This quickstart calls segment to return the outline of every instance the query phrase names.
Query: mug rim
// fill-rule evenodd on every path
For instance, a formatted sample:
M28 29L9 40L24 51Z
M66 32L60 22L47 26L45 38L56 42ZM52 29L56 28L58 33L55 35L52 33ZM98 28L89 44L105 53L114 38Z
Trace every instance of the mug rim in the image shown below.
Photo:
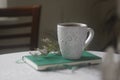
M63 23L59 23L58 26L64 27L74 27L72 26L76 27L87 27L87 24L82 23L70 22L66 22L68 23L65 22ZM70 26L70 25L71 25L71 26Z

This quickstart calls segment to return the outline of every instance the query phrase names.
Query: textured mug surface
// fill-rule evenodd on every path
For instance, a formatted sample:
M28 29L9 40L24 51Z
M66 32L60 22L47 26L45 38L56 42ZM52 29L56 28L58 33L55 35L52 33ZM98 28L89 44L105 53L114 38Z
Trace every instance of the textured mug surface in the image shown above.
M57 29L58 41L61 53L64 58L71 59L79 59L81 56L81 54L84 49L91 41L94 35L94 31L90 28L88 28L86 24L80 23L61 23L57 25ZM89 36L88 34L89 31Z

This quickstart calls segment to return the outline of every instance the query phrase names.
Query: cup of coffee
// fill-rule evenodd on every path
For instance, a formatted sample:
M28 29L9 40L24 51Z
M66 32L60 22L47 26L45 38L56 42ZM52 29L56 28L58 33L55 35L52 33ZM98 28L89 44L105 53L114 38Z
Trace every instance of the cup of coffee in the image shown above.
M93 38L94 34L94 30L92 28L88 28L87 25L88 24L78 23L59 23L57 26L57 30L58 42L60 49L60 51L63 57L67 59L80 59L81 56L83 51L84 51L85 47L86 48Z

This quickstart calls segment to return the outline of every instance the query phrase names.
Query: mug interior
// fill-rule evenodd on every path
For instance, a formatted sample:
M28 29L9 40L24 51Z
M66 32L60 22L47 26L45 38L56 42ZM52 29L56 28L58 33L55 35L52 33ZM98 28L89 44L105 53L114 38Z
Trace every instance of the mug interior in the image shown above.
M59 25L65 27L86 27L88 25L81 23L61 23L57 25Z

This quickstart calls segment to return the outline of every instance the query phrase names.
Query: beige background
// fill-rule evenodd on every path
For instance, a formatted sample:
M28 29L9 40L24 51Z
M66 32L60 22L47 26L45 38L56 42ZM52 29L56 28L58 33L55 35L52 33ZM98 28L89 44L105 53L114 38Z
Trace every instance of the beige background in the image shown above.
M114 0L7 0L7 5L8 7L17 6L26 5L41 4L42 6L42 11L40 23L40 33L39 37L43 36L47 35L46 36L57 39L56 32L57 24L63 22L77 22L89 24L87 25L95 30L95 36L93 40L89 46L88 49L93 50L101 50L109 41L111 37L111 34L106 34L106 31L103 29L106 27L104 23L110 16L116 12L117 11L112 9L114 9L116 6L116 1ZM111 14L107 14L111 8L113 11L109 13ZM40 45L40 39L39 41L39 47Z

